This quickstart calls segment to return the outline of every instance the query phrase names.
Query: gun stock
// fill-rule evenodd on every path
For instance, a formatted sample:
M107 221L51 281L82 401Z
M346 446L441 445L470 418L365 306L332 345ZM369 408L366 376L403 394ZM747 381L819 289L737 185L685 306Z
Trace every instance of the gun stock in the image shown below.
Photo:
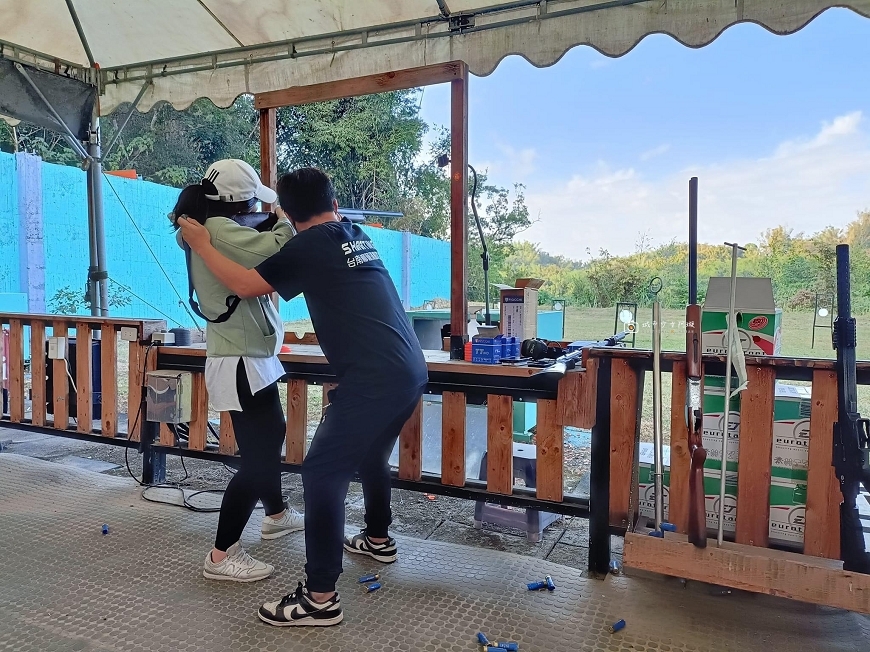
M688 448L691 461L689 484L689 509L688 540L697 547L706 548L706 519L704 485L704 465L707 455L702 443L702 424L703 420L702 405L702 365L700 339L700 327L701 311L697 304L688 306L686 316L686 349L687 355L686 366L687 372L686 417Z

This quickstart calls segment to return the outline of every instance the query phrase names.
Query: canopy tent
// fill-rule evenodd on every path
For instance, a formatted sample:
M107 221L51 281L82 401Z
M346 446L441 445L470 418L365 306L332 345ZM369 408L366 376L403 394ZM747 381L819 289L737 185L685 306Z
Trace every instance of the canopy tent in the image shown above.
M124 102L133 102L145 81L154 81L138 105L142 111L163 100L180 109L202 96L228 107L241 93L256 93L460 60L466 62L471 75L489 75L506 55L518 54L540 67L554 64L573 46L588 45L611 57L623 56L648 34L667 33L689 47L703 47L734 23L755 22L778 34L794 33L830 6L848 7L870 17L870 0L835 2L825 0L577 0L233 0L26 0L0 0L0 44L3 56L62 70L89 79L95 63L101 70L101 115L107 115Z
M649 34L666 33L689 47L703 47L729 26L752 21L779 35L796 32L829 7L846 7L870 18L870 0L826 1L822 0L322 0L29 0L0 0L0 58L25 66L11 67L25 77L26 64L98 86L97 115L107 115L126 102L143 111L164 100L180 110L203 96L220 106L228 106L242 93L273 96L259 104L264 155L264 182L274 180L274 108L289 101L273 91L318 85L321 89L308 95L291 92L293 102L328 97L323 87L335 84L349 94L369 93L392 86L383 75L413 68L427 71L422 82L450 81L453 85L453 129L462 128L462 137L454 137L452 156L454 167L466 165L467 74L489 75L508 54L521 55L538 67L553 65L572 47L586 44L611 57L623 56ZM91 214L91 278L94 297L99 284L101 311L106 312L105 254L103 250L98 119L94 120L88 142ZM451 210L454 298L464 300L466 181L463 174L453 174ZM454 306L453 326L464 330L461 307ZM369 81L352 88L342 82L365 77ZM6 107L4 111L13 118L32 119ZM456 69L451 62L465 62Z

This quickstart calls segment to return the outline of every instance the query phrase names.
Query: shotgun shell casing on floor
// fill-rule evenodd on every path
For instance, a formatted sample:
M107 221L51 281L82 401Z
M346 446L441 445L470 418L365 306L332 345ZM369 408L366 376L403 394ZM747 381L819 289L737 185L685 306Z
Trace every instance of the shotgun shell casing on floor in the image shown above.
M556 586L551 576L547 575L545 579L546 586L549 591L554 591L556 587Z
M107 535L109 532L109 527L107 524L103 524L102 527L102 533L103 535Z
M621 574L621 563L617 560L612 560L609 565L609 569L612 574L617 575Z
M487 637L482 632L478 632L477 637L478 641L481 646L488 646L490 643Z
M518 646L510 648L501 647L491 644L487 646L482 646L481 649L484 652L503 652L514 651L518 650ZM511 645L516 645L515 643Z
M499 650L505 650L511 652L516 652L520 649L518 643L514 642L496 642L490 644L490 647Z
M377 581L379 578L379 574L371 574L360 577L358 581L361 584Z
M617 632L623 629L626 625L625 620L621 619L609 627L609 632L613 633Z
M366 588L366 593L370 593L376 591L381 588L381 584L379 583L375 583L368 585Z
M533 582L527 584L528 590L533 591L538 591L547 588L547 583L544 579L543 581L539 581Z

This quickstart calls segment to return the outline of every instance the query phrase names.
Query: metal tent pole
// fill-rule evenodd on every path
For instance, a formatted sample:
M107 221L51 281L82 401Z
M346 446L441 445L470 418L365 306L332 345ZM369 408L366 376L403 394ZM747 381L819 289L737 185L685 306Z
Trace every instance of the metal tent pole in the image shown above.
M104 218L104 210L102 186L101 137L99 119L96 114L92 124L90 141L88 145L88 149L91 161L88 171L89 186L91 190L91 195L93 219L93 240L95 247L96 268L90 276L90 282L95 285L98 292L92 295L99 308L99 313L93 313L106 318L109 314L108 291L107 283L108 279L106 256Z

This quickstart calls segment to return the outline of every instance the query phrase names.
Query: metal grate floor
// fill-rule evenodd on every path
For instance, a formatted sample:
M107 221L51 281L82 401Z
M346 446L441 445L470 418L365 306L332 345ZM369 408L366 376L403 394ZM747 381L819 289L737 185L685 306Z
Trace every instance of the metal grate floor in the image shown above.
M202 560L211 544L217 516L144 502L132 482L11 454L0 454L0 650L44 652L80 650L277 652L281 650L336 652L395 650L435 652L474 652L476 631L483 630L493 639L519 641L521 651L717 652L722 651L865 651L870 648L870 618L751 594L715 597L701 584L684 588L675 580L619 576L600 581L586 578L577 570L532 558L438 542L401 538L399 563L386 567L347 557L340 586L346 621L334 628L289 630L264 626L254 615L259 604L293 588L304 563L302 534L267 543L258 540L259 511L254 517L242 541L254 555L277 566L274 578L250 585L207 582L200 574ZM380 570L384 589L366 596L356 581L358 575ZM529 593L524 583L551 574L559 587L554 593ZM624 618L628 627L611 635L607 626ZM101 524L108 523L111 534L102 536Z

